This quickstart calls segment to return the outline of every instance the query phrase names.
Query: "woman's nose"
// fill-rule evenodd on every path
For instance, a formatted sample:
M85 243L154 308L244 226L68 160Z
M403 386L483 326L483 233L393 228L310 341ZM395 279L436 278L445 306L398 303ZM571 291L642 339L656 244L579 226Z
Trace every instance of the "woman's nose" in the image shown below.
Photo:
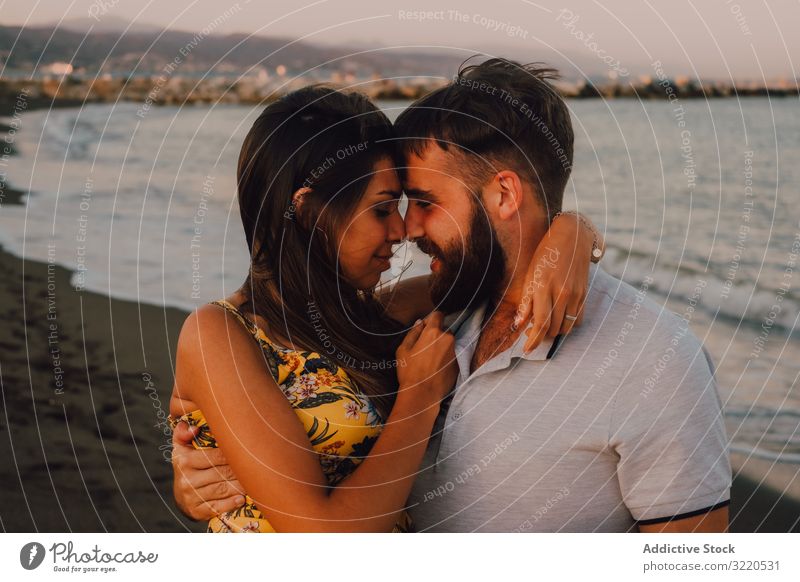
M395 213L390 223L389 232L389 239L393 244L402 242L406 237L405 225L402 217L399 213Z

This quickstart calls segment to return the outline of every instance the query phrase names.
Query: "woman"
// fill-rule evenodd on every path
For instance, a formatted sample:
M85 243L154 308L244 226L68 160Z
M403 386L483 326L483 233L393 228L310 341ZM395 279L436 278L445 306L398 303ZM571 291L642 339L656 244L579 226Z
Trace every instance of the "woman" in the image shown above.
M240 506L210 517L209 532L330 531L406 531L410 526L403 509L441 404L457 378L453 335L442 330L442 313L435 312L419 278L397 285L389 295L374 292L382 272L388 269L393 245L405 239L403 220L398 211L401 186L395 167L391 122L365 97L316 86L296 91L268 106L255 122L242 147L237 173L240 211L251 256L251 268L243 287L229 298L199 308L185 321L178 344L176 379L170 410L174 425L183 420L196 428L195 447L222 449L233 474L247 494ZM556 221L574 242L579 222ZM590 249L586 248L586 261L575 269L584 287Z

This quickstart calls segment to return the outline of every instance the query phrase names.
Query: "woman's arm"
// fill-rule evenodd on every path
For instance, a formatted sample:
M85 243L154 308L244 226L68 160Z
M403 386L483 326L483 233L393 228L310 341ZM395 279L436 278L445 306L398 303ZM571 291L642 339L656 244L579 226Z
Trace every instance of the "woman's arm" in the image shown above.
M334 488L328 486L316 452L312 449L304 428L266 367L258 346L234 318L219 308L209 305L198 309L185 323L179 340L177 378L181 383L180 390L202 409L229 464L242 486L277 531L390 531L401 512L422 459L438 410L438 403L455 380L455 372L447 362L453 358L452 336L441 331L441 314L434 314L423 324L419 324L409 333L397 356L406 360L414 375L402 382L396 404L370 454L353 473ZM416 381L430 376L434 379L427 382Z
M574 326L582 324L583 308L589 285L588 279L590 264L599 261L604 252L605 244L601 234L589 219L576 212L564 212L556 215L549 229L538 245L526 277L526 288L533 292L524 294L515 322L515 326L525 325L532 316L532 325L524 331L529 336L523 351L527 353L535 349L544 338L570 333Z
M538 320L545 333L541 334L541 328L536 326L535 333L542 335L537 342L531 344L533 349L546 334L552 337L561 333L569 333L574 322L564 318L564 314L575 315L566 308L573 307L577 310L584 300L588 279L589 262L598 262L604 250L604 240L599 231L587 217L576 212L564 212L558 214L551 224L550 228L538 246L537 251L529 267L527 286L534 290L520 305L518 326L530 319L533 304L538 306ZM428 281L429 274L402 280L391 287L378 293L378 298L385 306L389 316L396 320L407 324L425 316L436 308L430 297ZM566 261L553 260L555 256L571 258ZM592 256L595 248L599 250L599 256ZM546 317L553 310L552 317ZM578 324L582 317L578 314Z

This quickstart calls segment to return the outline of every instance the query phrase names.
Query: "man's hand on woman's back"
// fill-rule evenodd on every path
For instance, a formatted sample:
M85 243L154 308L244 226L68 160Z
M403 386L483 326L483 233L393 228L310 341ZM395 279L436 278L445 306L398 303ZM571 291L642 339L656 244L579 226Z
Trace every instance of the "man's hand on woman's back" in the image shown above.
M173 433L173 451L172 460L174 475L173 491L178 508L187 516L194 520L203 521L241 506L245 501L243 489L226 460L221 450L217 448L195 449L192 444L197 429L182 421L176 427Z

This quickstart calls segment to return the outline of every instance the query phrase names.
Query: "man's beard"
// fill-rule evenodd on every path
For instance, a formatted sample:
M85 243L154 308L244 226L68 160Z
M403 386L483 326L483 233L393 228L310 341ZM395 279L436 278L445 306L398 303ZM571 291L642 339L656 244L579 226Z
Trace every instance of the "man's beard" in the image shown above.
M430 275L430 295L437 309L447 313L452 313L480 303L491 297L505 277L506 257L488 217L481 206L473 202L473 212L470 220L469 231L459 235L464 237L464 241L457 241L450 248L442 249L427 238L419 238L414 241L423 253L439 258L439 271Z

